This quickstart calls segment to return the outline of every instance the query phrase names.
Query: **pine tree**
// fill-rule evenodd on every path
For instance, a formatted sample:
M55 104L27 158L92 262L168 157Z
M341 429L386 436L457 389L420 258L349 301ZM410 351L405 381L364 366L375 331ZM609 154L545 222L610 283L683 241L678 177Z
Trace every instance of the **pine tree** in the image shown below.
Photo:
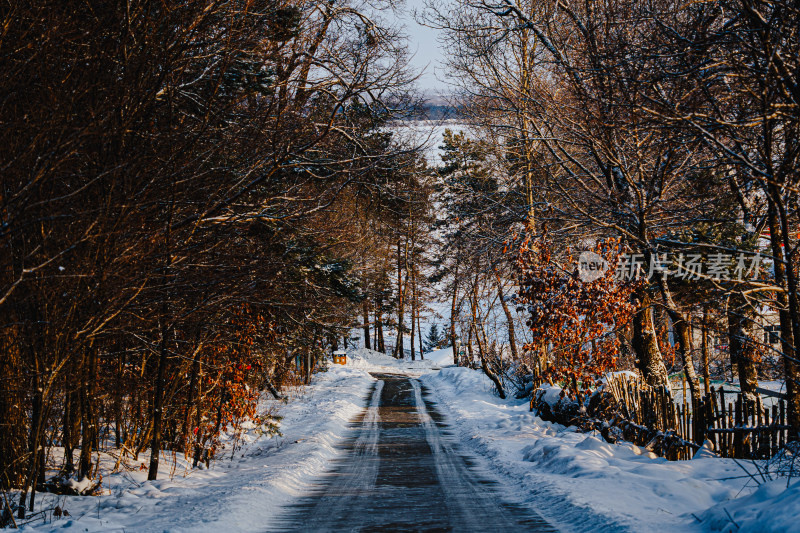
M433 323L430 328L427 336L425 340L424 349L427 352L442 348L447 343L447 339L442 334L437 323Z

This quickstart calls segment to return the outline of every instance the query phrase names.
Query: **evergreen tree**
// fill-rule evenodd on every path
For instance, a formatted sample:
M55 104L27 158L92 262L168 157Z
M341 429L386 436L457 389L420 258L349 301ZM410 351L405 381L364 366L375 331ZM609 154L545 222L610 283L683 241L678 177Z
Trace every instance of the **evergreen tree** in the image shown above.
M427 336L425 340L424 349L427 352L442 348L447 344L447 340L440 330L437 323L433 323L430 328Z

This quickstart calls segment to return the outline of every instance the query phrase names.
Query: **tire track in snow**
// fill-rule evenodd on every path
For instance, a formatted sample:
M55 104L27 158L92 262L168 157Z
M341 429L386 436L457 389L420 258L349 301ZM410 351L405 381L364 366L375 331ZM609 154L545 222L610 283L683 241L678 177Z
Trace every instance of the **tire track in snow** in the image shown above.
M376 482L379 462L378 453L379 430L380 416L379 411L381 395L384 384L383 380L376 383L363 419L360 424L359 436L354 443L351 454L341 471L334 479L334 483L318 500L315 507L314 513L305 520L304 529L311 531L329 531L328 525L332 516L339 516L347 512L347 507L352 503L350 497L354 494L372 490Z
M443 439L440 430L428 412L426 405L422 397L420 382L414 378L411 382L413 389L417 412L427 440L433 454L437 475L445 496L447 511L454 531L481 531L485 527L487 517L491 516L492 528L518 528L518 521L509 516L498 504L496 498L488 498L486 490L479 490L466 466L447 441ZM543 520L540 531L552 531Z
M422 397L421 382L407 376L388 374L372 374L379 379L361 423L355 426L353 438L345 447L350 451L330 473L318 488L292 505L293 511L278 521L276 529L282 531L442 532L524 531L550 533L556 530L536 513L502 501L493 488L496 484L477 475L436 424Z

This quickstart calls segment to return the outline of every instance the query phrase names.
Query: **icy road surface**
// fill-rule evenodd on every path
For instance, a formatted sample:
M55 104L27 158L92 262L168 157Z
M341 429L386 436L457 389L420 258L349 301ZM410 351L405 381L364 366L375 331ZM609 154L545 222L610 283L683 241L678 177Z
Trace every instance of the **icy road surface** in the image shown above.
M437 413L425 402L419 381L406 376L374 374L378 379L363 417L355 424L353 437L345 443L346 452L339 463L310 496L303 498L286 513L276 526L278 531L441 531L476 532L513 530L518 531L552 532L556 530L536 514L500 501L490 481L481 478L462 456L456 452L454 442L439 428Z

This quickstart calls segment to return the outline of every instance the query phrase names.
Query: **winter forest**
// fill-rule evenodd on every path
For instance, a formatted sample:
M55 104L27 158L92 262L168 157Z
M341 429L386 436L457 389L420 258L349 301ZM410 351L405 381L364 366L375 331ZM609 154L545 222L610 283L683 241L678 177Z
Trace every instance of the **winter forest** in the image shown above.
M795 0L540 0L421 0L410 7L399 0L198 0L186 1L6 0L0 11L0 529L86 531L800 531L800 127L800 4ZM419 89L413 41L398 12L435 33L445 57L437 96Z

